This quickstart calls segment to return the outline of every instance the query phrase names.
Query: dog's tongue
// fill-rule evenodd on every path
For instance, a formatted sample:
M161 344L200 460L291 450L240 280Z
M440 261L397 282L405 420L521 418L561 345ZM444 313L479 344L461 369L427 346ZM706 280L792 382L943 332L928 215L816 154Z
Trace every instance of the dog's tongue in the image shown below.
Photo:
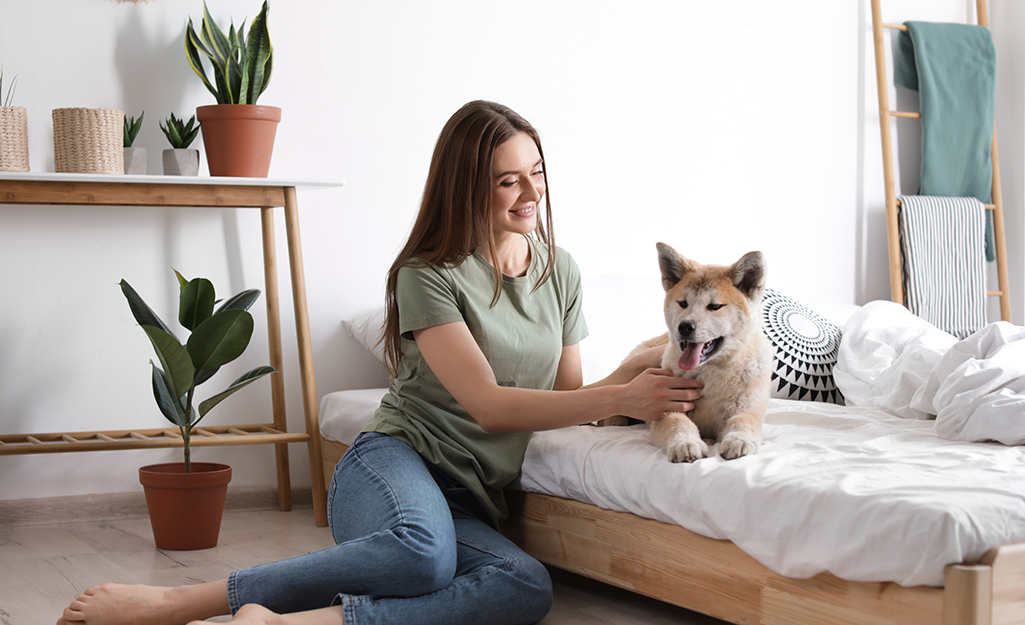
M688 342L679 360L678 365L681 370L691 370L695 368L699 365L703 351L706 343Z

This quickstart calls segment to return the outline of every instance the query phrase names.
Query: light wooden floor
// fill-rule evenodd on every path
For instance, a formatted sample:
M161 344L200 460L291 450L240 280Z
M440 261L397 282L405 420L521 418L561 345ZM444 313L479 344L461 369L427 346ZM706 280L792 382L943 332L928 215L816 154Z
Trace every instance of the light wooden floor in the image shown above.
M70 600L87 587L105 581L171 585L209 581L225 577L230 570L310 552L333 544L329 530L315 527L308 494L297 493L293 512L277 512L273 491L231 490L217 548L190 552L156 551L141 494L68 497L40 500L0 501L0 625L32 625L54 623ZM646 624L722 625L719 621L555 569L555 605L542 625L637 625Z

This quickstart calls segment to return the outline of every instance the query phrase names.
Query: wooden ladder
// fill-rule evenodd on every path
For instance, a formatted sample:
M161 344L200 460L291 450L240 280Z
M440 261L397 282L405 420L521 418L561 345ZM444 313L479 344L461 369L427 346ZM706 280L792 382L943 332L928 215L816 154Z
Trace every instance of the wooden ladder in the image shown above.
M881 0L871 0L872 17L883 157L891 291L891 300L904 305L904 295L898 231L898 200L895 187L891 124L892 117L920 118L920 113L914 112L889 110L889 82L886 65L884 42L884 29L907 30L905 25L884 23L881 14ZM1005 236L996 131L995 124L991 153L993 173L992 203L984 206L993 213L994 236L997 270L998 290L986 292L989 297L999 297L1001 317L1004 321L1011 321L1005 242ZM976 0L978 24L988 28L986 0Z

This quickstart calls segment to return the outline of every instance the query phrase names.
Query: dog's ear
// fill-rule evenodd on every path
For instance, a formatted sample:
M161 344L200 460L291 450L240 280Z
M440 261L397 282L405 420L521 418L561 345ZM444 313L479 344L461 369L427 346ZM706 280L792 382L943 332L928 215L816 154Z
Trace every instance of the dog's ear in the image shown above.
M759 251L754 251L746 254L730 268L733 284L740 291L751 301L760 301L765 289L765 280L766 268L763 254Z
M694 270L695 266L693 262L681 256L669 245L660 242L656 244L658 252L658 259L661 272L663 288L667 291L677 284L685 274Z

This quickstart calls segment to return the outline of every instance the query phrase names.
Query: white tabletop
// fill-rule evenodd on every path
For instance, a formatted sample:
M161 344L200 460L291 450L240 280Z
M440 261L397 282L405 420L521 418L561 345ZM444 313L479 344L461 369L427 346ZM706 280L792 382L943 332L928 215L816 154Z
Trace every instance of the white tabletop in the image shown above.
M69 173L0 172L0 182L8 180L66 182L156 184L246 186L264 186L305 188L309 189L339 187L344 185L344 181L317 181L269 178L223 177L197 176L97 174Z

